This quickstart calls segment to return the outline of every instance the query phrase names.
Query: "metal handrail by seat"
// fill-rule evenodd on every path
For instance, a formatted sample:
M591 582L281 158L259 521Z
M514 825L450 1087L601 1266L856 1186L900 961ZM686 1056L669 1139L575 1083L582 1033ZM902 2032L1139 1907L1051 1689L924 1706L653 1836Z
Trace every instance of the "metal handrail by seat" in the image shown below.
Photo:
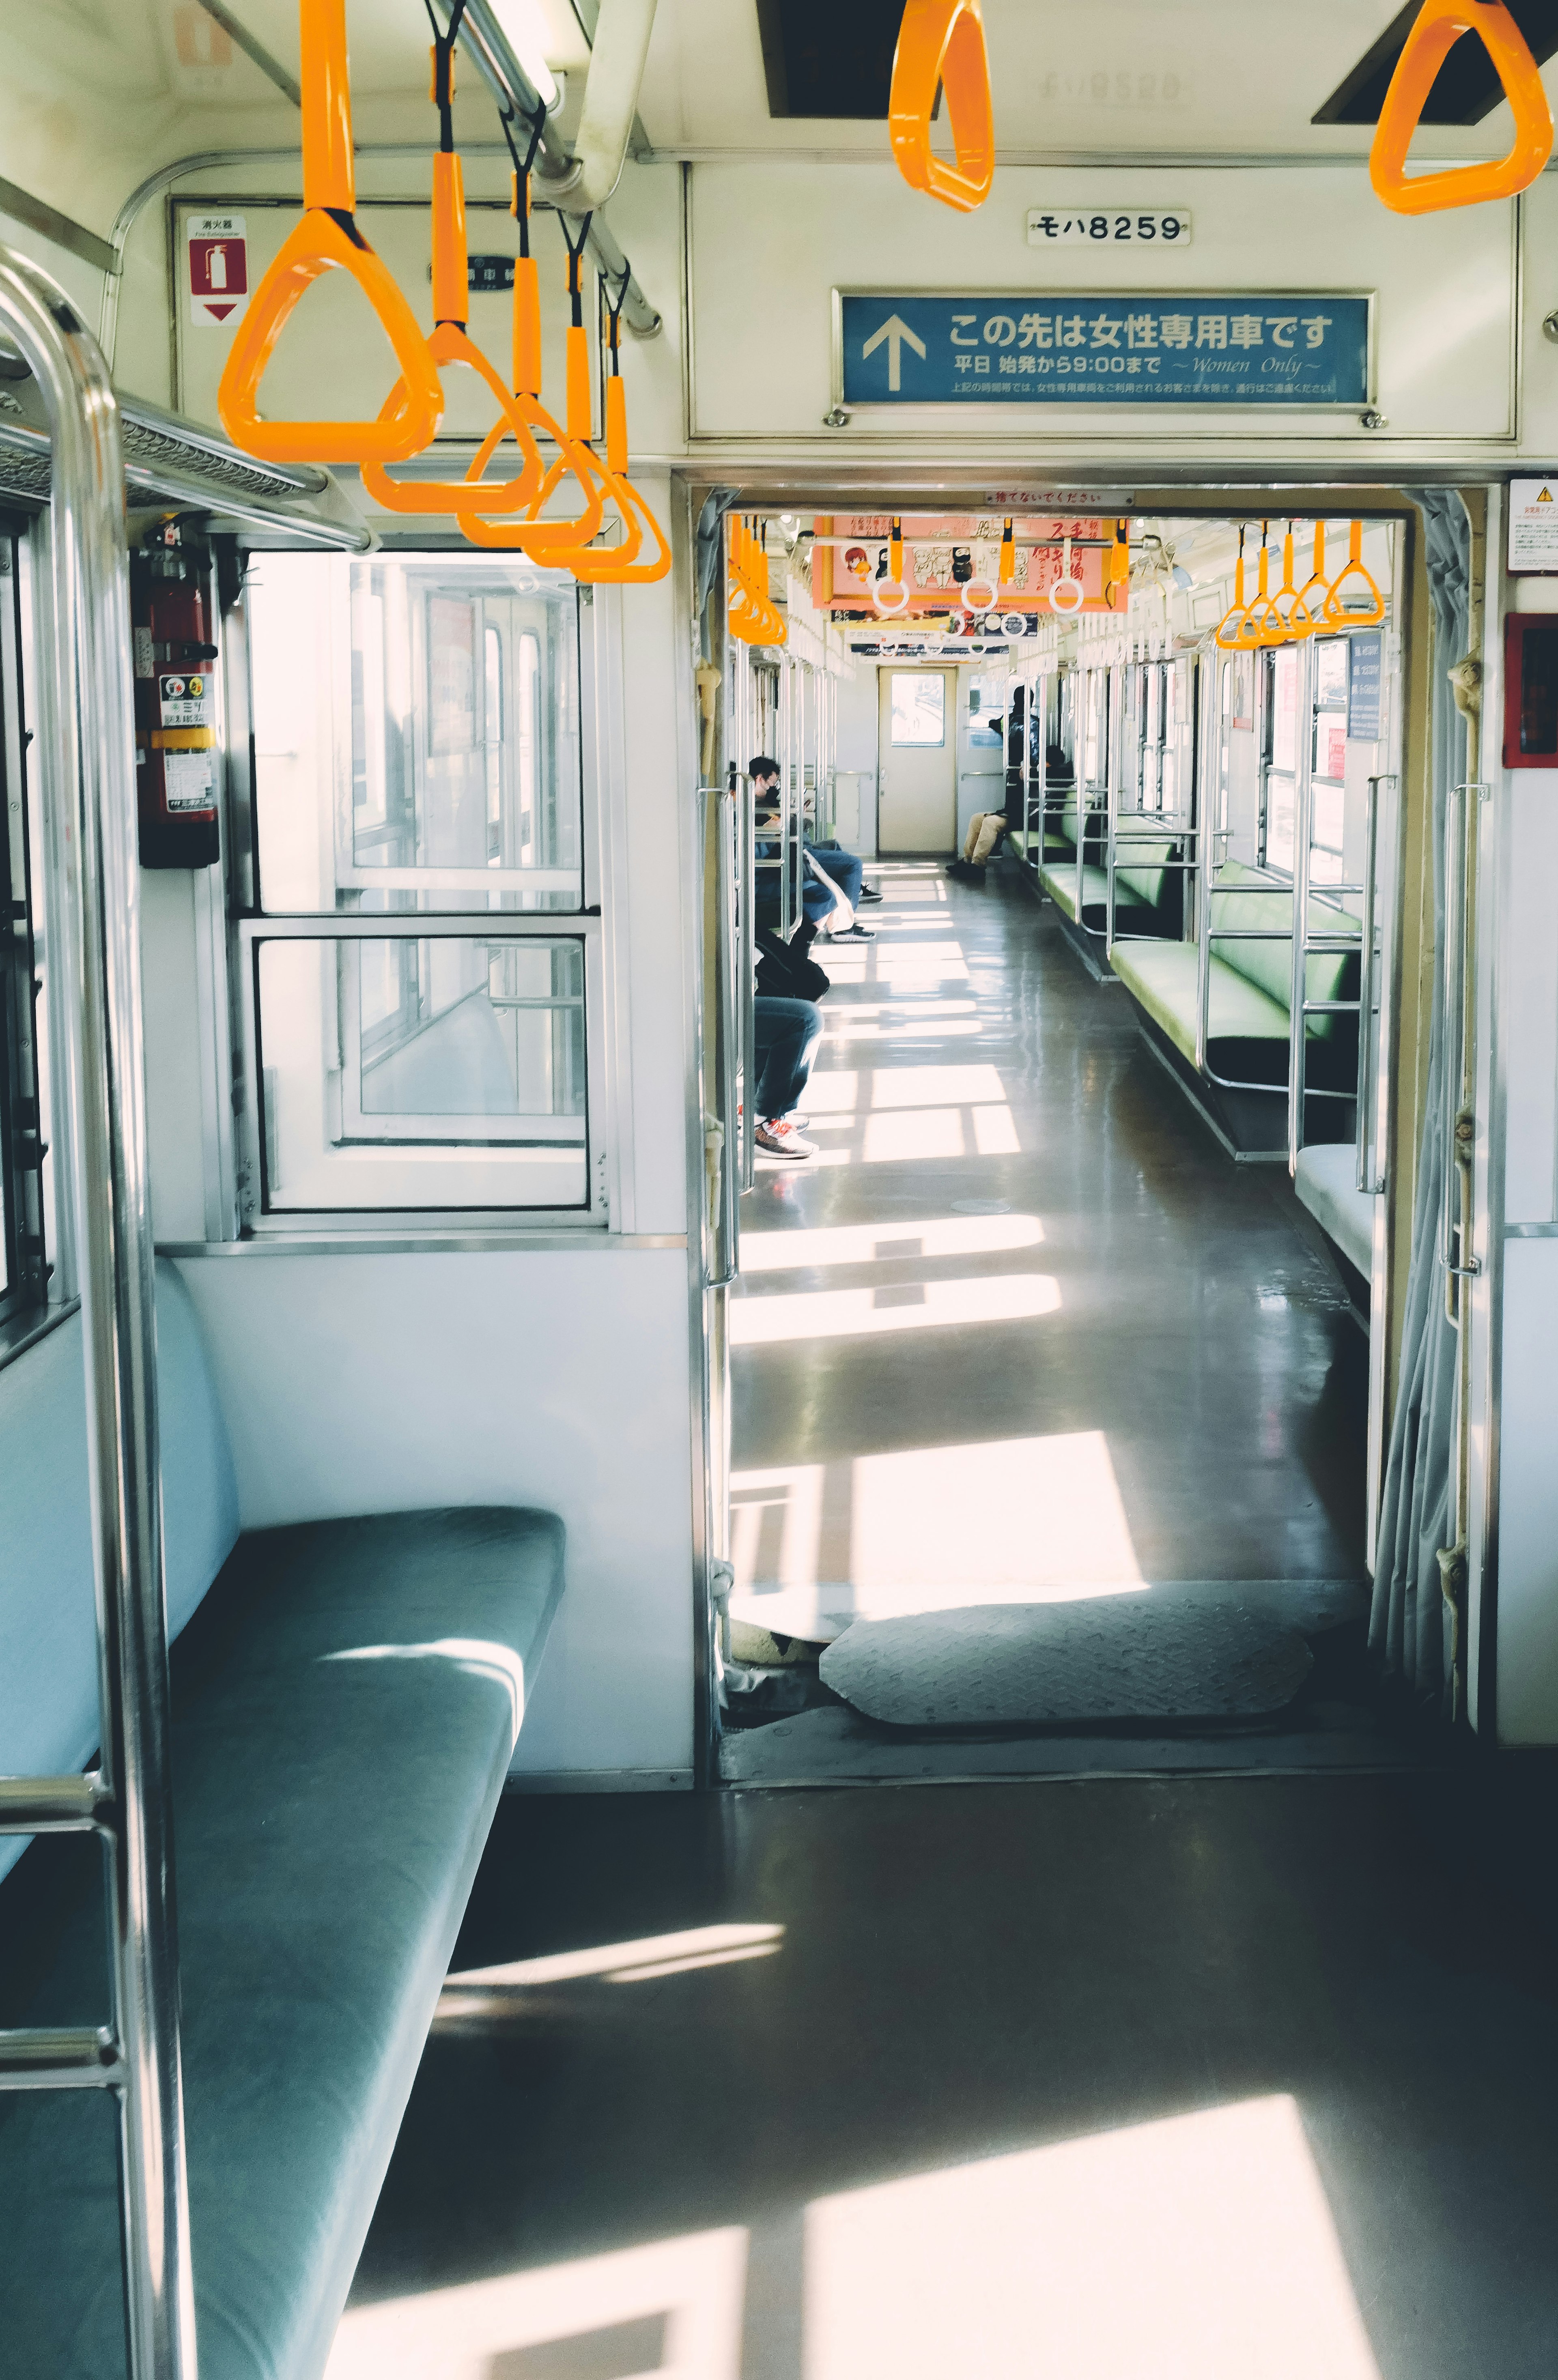
M0 323L23 355L44 397L52 443L51 577L44 702L49 800L63 808L74 854L58 984L75 990L63 1096L69 1111L86 1364L87 1450L98 1635L101 1742L98 1768L87 1779L8 1779L0 1797L0 1833L96 1831L107 1848L113 2010L106 2028L27 2029L0 2034L0 2089L110 2087L121 2113L120 2187L128 2363L131 2380L197 2380L184 2143L155 1354L154 1282L143 1069L130 616L119 412L103 356L63 289L19 253L0 246Z

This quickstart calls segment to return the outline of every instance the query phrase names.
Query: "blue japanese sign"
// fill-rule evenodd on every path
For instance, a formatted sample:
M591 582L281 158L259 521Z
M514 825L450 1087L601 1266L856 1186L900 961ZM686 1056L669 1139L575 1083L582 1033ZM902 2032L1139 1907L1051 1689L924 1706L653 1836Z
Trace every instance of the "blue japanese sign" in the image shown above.
M1358 296L1305 295L935 295L839 294L840 402L847 406L992 403L1321 407L1362 406L1369 401L1369 298Z

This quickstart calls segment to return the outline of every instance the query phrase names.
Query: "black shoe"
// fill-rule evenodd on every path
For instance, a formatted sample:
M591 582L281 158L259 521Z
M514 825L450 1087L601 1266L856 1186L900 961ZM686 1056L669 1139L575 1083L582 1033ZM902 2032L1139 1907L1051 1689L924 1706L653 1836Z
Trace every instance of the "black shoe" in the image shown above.
M857 905L882 903L883 896L880 889L875 887L862 887Z

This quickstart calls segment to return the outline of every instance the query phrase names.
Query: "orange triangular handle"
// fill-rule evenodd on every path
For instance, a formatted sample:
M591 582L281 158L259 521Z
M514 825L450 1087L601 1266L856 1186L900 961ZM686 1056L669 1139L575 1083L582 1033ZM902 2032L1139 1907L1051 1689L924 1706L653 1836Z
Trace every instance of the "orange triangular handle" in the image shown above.
M606 467L612 495L625 522L624 544L582 555L574 565L575 577L595 582L634 584L653 583L667 575L671 562L671 549L654 514L627 476L629 456L625 393L621 377L614 372L605 383ZM646 528L654 540L655 550L651 559L638 560Z
M1299 599L1313 626L1318 626L1323 616L1323 606L1329 589L1324 574L1325 535L1325 522L1316 520L1312 567L1310 576L1299 591Z
M889 131L894 158L908 185L962 212L978 208L992 189L995 158L993 119L987 47L980 0L907 0L895 51L889 103ZM931 152L931 125L939 85L944 93L957 159L955 167Z
M1382 593L1361 559L1362 524L1360 520L1352 521L1349 539L1349 559L1329 588L1321 615L1328 625L1370 625L1385 620L1387 604ZM1360 605L1343 601L1340 590L1350 577L1357 577L1367 590L1367 598L1360 599ZM1361 601L1369 601L1369 609L1360 608Z
M570 567L576 556L601 529L607 492L599 465L590 448L558 423L540 401L542 345L538 268L533 258L517 259L513 296L515 396L509 411L517 412L530 428L554 443L558 451L531 503L525 521L494 522L461 507L461 526L468 539L485 549L522 550L539 565ZM545 505L568 477L576 480L584 497L584 510L574 519L544 521L540 516ZM500 420L483 442L466 477L478 483L508 430L507 420ZM522 194L515 176L515 212L518 212Z
M1381 113L1369 159L1370 180L1377 196L1392 211L1415 215L1509 197L1525 190L1542 171L1553 148L1554 120L1536 63L1520 30L1502 0L1425 0L1394 69ZM1514 113L1515 142L1503 159L1412 176L1406 175L1407 150L1437 74L1455 43L1468 32L1480 37Z
M355 188L344 0L300 0L304 214L264 274L236 333L220 384L217 407L223 426L237 446L263 459L281 462L352 463L407 460L432 441L443 415L443 390L430 348L398 285L354 224ZM371 421L269 421L259 413L258 388L286 322L310 285L330 269L345 270L359 283L382 324L401 370L396 396Z
M1294 536L1290 526L1284 541L1284 580L1272 599L1272 608L1276 617L1280 620L1288 638L1300 642L1313 634L1318 623L1310 613L1294 580Z
M1243 540L1244 532L1241 528L1239 548L1236 559L1234 601L1214 633L1214 644L1223 651L1253 650L1259 642L1246 601L1245 556Z
M389 478L383 463L365 461L361 468L364 486L383 508L406 515L457 513L479 504L483 512L506 512L529 507L540 493L548 469L519 403L510 395L491 362L470 340L466 329L469 270L462 171L457 153L441 152L434 153L432 216L433 302L436 325L428 346L437 365L462 364L481 378L496 400L502 421L518 444L521 466L517 478L472 488L469 478L397 482ZM386 414L403 398L403 382L386 401Z

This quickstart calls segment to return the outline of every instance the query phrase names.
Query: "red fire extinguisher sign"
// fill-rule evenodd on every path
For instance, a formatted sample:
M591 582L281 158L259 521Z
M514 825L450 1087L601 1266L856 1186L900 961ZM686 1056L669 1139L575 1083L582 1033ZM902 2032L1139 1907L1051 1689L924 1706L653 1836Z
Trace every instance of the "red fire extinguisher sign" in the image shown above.
M191 319L194 324L231 328L240 320L248 305L249 285L245 218L237 214L190 215L186 225Z

